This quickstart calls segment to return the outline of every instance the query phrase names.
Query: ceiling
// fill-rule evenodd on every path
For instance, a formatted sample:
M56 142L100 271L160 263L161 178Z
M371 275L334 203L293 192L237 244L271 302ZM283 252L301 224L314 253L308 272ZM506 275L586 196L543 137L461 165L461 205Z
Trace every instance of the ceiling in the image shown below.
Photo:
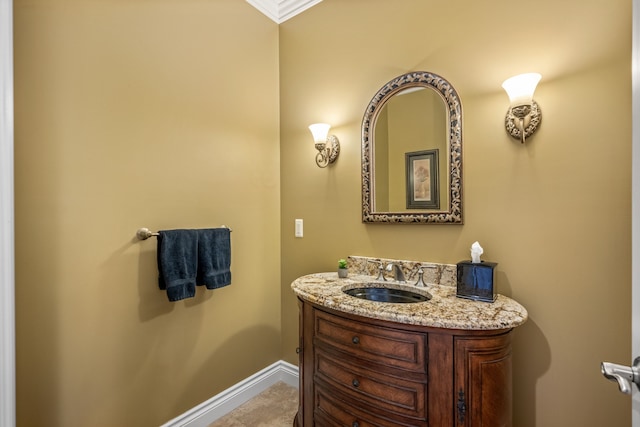
M317 4L323 0L247 0L247 2L274 21L279 24Z

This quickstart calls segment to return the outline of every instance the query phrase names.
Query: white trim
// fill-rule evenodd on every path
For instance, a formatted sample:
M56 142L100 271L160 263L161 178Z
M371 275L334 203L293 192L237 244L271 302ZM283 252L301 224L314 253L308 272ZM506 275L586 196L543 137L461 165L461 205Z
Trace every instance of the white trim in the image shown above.
M272 20L279 24L308 9L322 1L323 0L246 0L249 3Z
M15 392L15 294L14 237L14 192L13 183L14 135L13 74L13 0L0 0L0 237L0 425L4 427L12 427L16 425Z
M304 1L300 0L281 0L279 5L280 19L279 24L306 10L321 2L323 0L308 0Z
M632 36L632 166L632 297L632 353L629 360L633 360L640 355L640 88L640 0L633 0L632 5L633 9L632 18L633 23ZM640 393L632 386L632 427L640 427Z
M168 422L160 427L205 427L233 410L276 383L280 381L297 388L298 384L298 367L281 360L275 363L251 376Z

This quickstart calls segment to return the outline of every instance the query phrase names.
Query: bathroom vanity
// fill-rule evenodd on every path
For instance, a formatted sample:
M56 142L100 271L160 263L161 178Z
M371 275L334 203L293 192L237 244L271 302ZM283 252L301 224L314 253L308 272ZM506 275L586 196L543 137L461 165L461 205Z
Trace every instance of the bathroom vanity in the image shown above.
M494 303L479 302L455 298L455 286L432 285L422 288L391 282L376 282L371 275L352 275L346 279L339 279L336 273L321 273L301 277L293 282L292 288L298 297L300 313L300 407L293 426L348 426L355 427L378 426L511 426L512 387L511 338L512 329L526 321L527 312L521 305L500 294ZM377 302L348 295L343 291L363 286L408 290L430 297L427 301L406 303Z

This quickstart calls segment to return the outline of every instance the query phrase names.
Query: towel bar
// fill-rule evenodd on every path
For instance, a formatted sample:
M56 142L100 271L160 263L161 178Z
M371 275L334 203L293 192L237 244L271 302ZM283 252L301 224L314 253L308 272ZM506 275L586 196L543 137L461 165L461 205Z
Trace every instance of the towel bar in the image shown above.
M153 236L157 236L160 234L157 232L152 232L147 228L139 228L136 233L136 237L140 240L145 240ZM229 228L230 231L234 231L228 227L222 224L221 228Z

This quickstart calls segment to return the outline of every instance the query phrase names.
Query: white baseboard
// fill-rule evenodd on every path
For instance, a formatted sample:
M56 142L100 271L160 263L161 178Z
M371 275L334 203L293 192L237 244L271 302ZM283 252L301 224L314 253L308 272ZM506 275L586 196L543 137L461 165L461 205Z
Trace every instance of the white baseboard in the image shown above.
M233 410L276 383L280 381L298 388L298 367L284 361L280 360L231 387L161 426L162 427L205 427Z

